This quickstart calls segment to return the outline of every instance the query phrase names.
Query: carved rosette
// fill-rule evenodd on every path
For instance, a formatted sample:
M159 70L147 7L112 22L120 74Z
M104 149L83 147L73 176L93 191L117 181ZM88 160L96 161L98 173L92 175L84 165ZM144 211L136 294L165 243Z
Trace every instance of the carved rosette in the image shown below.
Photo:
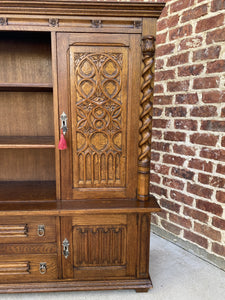
M152 121L153 101L153 85L154 77L153 68L154 62L155 44L155 40L154 36L146 36L142 38L142 48L144 68L143 67L142 75L143 81L141 89L143 95L141 101L141 112L140 116L141 126L139 130L140 136L139 148L138 167L138 184L137 199L144 201L149 199L149 191L150 169L150 154L151 146L150 148L151 138Z

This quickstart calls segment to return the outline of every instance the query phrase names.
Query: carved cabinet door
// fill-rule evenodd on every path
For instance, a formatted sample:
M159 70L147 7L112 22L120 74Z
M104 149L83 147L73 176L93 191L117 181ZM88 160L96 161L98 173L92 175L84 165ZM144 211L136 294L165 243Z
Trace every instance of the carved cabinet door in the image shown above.
M139 113L141 56L140 49L140 35L91 33L83 34L67 33L57 33L58 83L59 117L64 111L68 118L68 130L65 136L68 146L66 150L61 151L61 199L85 199L108 198L135 198L137 185L138 119Z
M131 277L135 277L136 273L137 257L137 218L136 214L105 214L95 215L78 215L70 217L61 217L61 234L63 246L62 257L62 262L63 278L67 279L72 278L79 280L88 280L118 277L122 278Z

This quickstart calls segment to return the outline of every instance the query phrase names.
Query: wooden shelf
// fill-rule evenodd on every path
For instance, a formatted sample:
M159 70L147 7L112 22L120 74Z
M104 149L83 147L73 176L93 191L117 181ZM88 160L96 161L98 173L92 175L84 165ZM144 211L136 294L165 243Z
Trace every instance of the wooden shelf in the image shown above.
M53 88L53 87L52 83L0 83L0 91L16 92L17 91L39 91L52 92Z
M0 149L27 149L38 149L42 148L47 149L55 148L55 144L54 137L49 136L51 137L36 136L38 137L30 136L0 136Z
M0 197L1 201L0 202L9 201L45 201L56 200L56 185L55 181L4 181L0 181Z

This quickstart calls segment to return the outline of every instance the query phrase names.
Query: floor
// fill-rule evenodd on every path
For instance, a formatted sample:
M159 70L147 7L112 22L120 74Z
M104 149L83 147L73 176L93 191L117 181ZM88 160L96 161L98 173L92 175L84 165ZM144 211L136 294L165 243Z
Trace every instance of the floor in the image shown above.
M151 276L154 286L154 288L147 293L137 293L133 290L129 290L100 292L69 292L65 293L27 294L22 294L0 295L1 300L56 300L63 299L70 300L74 299L79 300L132 300L136 299L144 300L146 299L151 300L213 300L211 299L221 300L225 300L225 272L202 260L196 257L175 245L151 233L151 246L150 269Z

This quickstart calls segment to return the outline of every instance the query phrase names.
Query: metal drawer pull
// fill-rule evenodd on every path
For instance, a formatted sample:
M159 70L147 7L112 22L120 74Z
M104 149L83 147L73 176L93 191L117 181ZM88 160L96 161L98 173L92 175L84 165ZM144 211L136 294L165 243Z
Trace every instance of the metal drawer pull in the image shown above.
M40 265L39 270L41 274L45 274L47 271L47 264L45 262L41 262Z
M63 254L66 259L67 259L70 253L69 250L69 245L70 245L68 240L65 238L62 244L63 248Z
M37 232L38 236L42 237L43 236L45 235L45 225L38 225L38 229Z

